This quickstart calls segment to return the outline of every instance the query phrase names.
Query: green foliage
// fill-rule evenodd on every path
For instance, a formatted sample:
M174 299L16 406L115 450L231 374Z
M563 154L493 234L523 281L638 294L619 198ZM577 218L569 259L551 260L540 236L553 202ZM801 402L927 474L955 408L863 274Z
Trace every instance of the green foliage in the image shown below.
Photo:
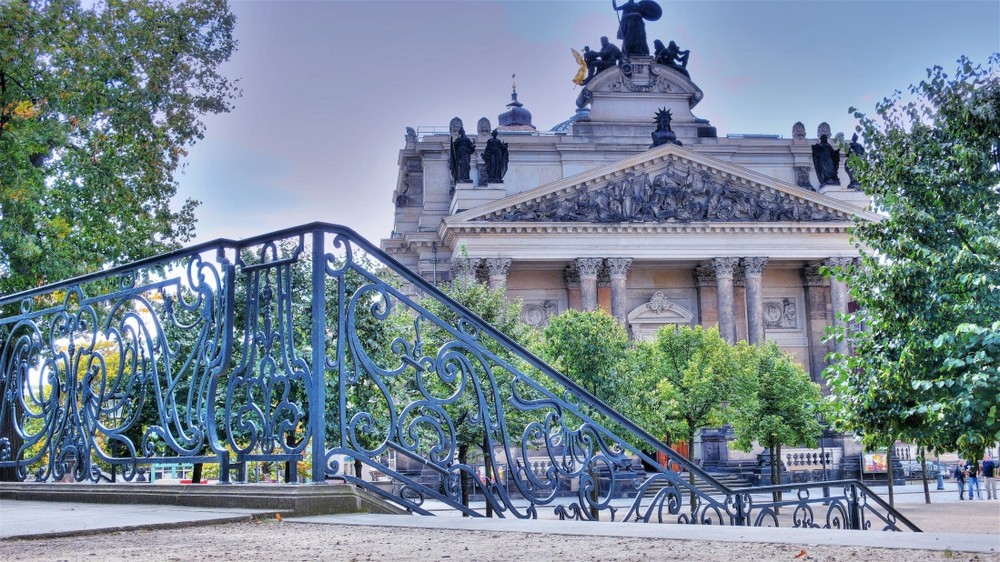
M754 440L758 441L761 445L776 451L783 445L813 445L820 434L821 427L815 415L823 413L824 404L819 386L813 382L800 365L781 351L773 341L761 346L747 346L740 350L745 365L749 367L732 399L732 424L736 433L735 448L749 452Z
M1000 322L1000 173L997 168L1000 139L1000 54L994 54L985 68L960 58L956 74L950 78L939 66L928 70L928 79L910 87L907 100L899 92L877 104L875 117L856 112L868 149L864 158L852 157L850 161L865 192L871 197L873 210L885 216L879 222L859 222L852 231L861 254L861 263L834 271L848 286L860 310L845 320L865 327L847 336L855 351L851 357L837 357L827 372L842 428L854 430L870 444L887 444L900 437L943 450L976 451L1000 438Z
M705 329L699 325L661 328L654 341L640 345L640 352L644 357L645 367L630 386L632 390L629 402L644 428L657 436L670 436L671 440L682 439L692 444L698 430L703 427L722 425L726 415L726 404L739 384L744 369L740 362L740 347L730 346L720 335L716 328Z
M624 388L626 367L623 361L630 345L627 333L618 321L602 310L585 312L568 310L549 319L549 324L543 331L543 339L538 348L543 359L599 399L615 407L615 401Z
M750 450L753 441L757 440L762 446L771 447L784 444L793 445L812 445L822 430L815 416L823 413L824 404L819 386L811 381L810 377L799 364L780 350L773 341L760 346L745 346L740 350L744 363L748 368L732 398L732 424L736 432L735 448L746 451Z
M217 71L237 47L232 35L236 21L225 0L184 0L180 2L110 0L83 9L78 0L33 0L0 3L0 293L11 292L160 253L189 240L194 232L194 200L172 205L178 187L174 176L188 147L203 137L205 127L200 118L205 114L226 112L240 90Z

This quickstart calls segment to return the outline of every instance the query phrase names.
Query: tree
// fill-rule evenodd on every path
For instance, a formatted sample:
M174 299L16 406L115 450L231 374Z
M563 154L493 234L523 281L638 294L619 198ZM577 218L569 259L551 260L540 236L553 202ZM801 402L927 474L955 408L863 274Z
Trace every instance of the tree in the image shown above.
M549 319L549 324L543 331L543 339L539 346L539 353L544 360L610 407L615 408L625 381L624 375L627 371L626 354L630 347L628 335L623 326L604 310L584 311L569 310ZM598 499L600 486L594 486L590 494L593 503L590 508L590 515L595 520L599 519ZM592 482L598 482L597 471L591 465L586 468ZM609 420L602 420L609 426Z
M184 0L180 2L107 0L90 9L81 7L79 0L27 0L0 3L0 293L7 293L153 255L179 246L193 236L195 200L173 206L178 184L174 178L188 147L204 136L203 114L228 112L240 89L219 72L220 65L230 58L237 44L232 35L236 21L225 0Z
M688 460L693 460L693 445L696 434L702 427L723 425L726 415L726 405L742 375L738 347L731 346L720 336L717 328L704 329L700 326L669 326L661 329L652 343L642 345L645 366L634 380L630 402L635 405L640 424L653 435L666 436L668 442L680 438L689 443ZM694 487L694 474L689 472L689 483ZM690 503L695 506L694 491Z
M823 400L819 386L813 382L801 366L781 351L773 341L761 346L747 346L741 350L745 362L750 368L738 391L733 394L732 423L736 436L734 447L748 452L751 448L754 440L770 450L771 480L772 485L781 485L781 445L814 445L822 429L815 414L822 413ZM780 502L780 492L774 499Z
M928 79L908 88L911 98L904 99L899 91L877 104L875 117L854 111L868 148L864 159L853 155L848 163L883 220L857 223L851 232L861 253L860 263L836 269L834 273L847 284L860 309L844 321L864 328L835 336L848 338L855 353L845 357L836 356L827 371L842 428L856 431L869 443L890 444L899 437L941 450L957 449L978 457L984 447L1000 439L1000 245L1000 81L998 52L984 68L962 57L952 79L939 66L928 70Z
M618 321L603 310L587 311L568 310L549 319L549 324L543 331L543 339L539 347L540 354L548 363L596 397L613 407L623 387L623 359L629 346L629 338L624 328Z

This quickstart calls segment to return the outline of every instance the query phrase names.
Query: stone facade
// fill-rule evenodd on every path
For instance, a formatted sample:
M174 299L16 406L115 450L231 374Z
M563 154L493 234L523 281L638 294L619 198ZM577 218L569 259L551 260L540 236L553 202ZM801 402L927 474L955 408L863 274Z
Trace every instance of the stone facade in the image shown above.
M628 326L635 338L650 337L660 326L672 324L718 326L726 340L773 341L795 357L818 382L830 347L822 341L824 330L848 305L846 287L819 275L818 267L857 257L846 230L856 219L875 220L862 193L847 187L846 172L842 184L818 186L809 148L818 140L806 138L803 124L795 124L791 138L744 135L720 138L708 121L691 113L704 94L688 77L636 55L627 70L617 66L600 72L585 87L589 105L550 131L539 131L531 124L499 129L499 137L509 145L509 167L502 184L454 183L449 172L450 135L441 128L409 135L400 153L394 231L381 247L428 280L452 270L450 263L464 255L479 262L492 287L505 287L509 297L524 300L524 321L542 327L550 316L571 308L584 310L603 308ZM679 144L667 144L649 149L654 116L660 108L670 109ZM487 128L478 126L477 146L486 145Z

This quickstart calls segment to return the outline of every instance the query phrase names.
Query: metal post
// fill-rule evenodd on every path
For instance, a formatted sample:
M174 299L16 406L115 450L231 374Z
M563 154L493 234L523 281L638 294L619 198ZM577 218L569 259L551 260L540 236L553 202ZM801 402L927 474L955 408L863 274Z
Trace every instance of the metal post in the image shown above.
M856 484L850 485L849 511L850 523L849 527L854 530L861 530L861 516Z
M816 417L821 427L821 434L819 439L821 450L821 462L823 478L824 483L828 482L829 478L828 477L826 457L825 450L825 438L828 427L820 413ZM830 494L830 489L828 485L823 485L823 494L824 498L829 498Z
M325 444L325 379L326 375L325 308L325 290L326 268L324 246L324 234L321 228L313 232L312 241L312 289L313 295L312 318L312 371L313 395L310 401L310 415L309 422L312 441L312 480L314 484L322 484L325 479Z
M937 474L937 485L936 490L943 490L945 489L941 467L940 458L939 452L936 452Z

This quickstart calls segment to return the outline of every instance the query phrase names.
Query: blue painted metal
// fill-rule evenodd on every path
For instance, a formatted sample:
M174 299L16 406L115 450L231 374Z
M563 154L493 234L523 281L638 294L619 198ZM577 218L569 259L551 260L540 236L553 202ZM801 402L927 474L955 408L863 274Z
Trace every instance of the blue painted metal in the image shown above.
M285 468L285 481L296 482L302 462L312 483L337 480L356 484L415 513L428 514L442 507L475 516L538 517L715 524L919 530L857 480L735 490L723 485L346 227L315 223L241 241L220 240L0 299L0 469L14 469L18 479L95 481L114 470L126 481L138 481L141 467L154 464L203 463L224 483L247 481L249 465ZM656 452L664 454L679 472L656 464ZM381 482L361 477L365 472L382 476ZM786 499L775 502L771 493L781 491Z

